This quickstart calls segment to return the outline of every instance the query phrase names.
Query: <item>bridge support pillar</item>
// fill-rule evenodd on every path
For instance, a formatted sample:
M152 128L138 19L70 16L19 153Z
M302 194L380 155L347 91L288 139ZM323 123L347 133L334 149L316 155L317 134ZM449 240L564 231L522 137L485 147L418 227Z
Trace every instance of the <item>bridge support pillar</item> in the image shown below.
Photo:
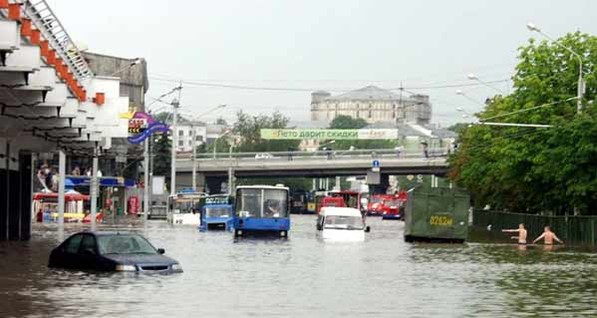
M205 186L206 188L206 179L205 174L201 173L196 173L194 182L195 180L196 187L195 191L200 192L204 192L206 191ZM193 177L194 176L190 177L193 178Z
M0 138L0 241L7 240L8 236L8 224L9 198L8 194L9 188L9 171L8 167L10 159L8 154L9 152L9 144Z
M227 185L226 187L222 187L222 185L228 181L228 177L226 176L224 177L206 177L205 180L206 190L207 190L209 194L222 194L227 192Z
M381 174L380 177L380 183L375 185L371 185L370 188L370 193L373 194L386 194L388 189L390 185L389 180L389 175L387 174Z

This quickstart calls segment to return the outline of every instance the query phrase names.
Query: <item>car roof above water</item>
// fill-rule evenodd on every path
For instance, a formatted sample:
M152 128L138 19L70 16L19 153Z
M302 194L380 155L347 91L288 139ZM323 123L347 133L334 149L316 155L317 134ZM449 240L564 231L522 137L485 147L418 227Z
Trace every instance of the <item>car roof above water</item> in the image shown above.
M323 216L332 216L330 215L339 216L349 216L362 217L361 213L358 209L345 207L323 207L320 213Z
M79 234L91 234L97 236L108 236L127 235L141 235L139 234L134 232L122 231L83 231L75 233L72 235Z

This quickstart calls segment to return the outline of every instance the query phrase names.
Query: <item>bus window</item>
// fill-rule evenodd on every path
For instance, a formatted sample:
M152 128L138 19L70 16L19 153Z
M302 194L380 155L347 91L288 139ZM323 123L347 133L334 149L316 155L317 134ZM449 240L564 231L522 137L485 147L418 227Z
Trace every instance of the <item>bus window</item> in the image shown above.
M285 218L288 217L288 212L287 191L283 190L265 189L264 192L264 205L263 209L264 213L263 217Z
M261 217L262 189L240 189L237 194L237 198L236 209L237 215L241 217Z

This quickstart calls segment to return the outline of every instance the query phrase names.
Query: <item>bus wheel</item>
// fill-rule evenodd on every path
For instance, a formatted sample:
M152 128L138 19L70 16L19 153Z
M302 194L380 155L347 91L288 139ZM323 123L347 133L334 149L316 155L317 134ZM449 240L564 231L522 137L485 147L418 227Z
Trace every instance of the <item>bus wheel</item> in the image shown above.
M281 231L280 232L280 237L286 238L287 236L287 231L283 231L285 230Z
M234 232L234 237L237 237L242 236L242 230L235 229Z

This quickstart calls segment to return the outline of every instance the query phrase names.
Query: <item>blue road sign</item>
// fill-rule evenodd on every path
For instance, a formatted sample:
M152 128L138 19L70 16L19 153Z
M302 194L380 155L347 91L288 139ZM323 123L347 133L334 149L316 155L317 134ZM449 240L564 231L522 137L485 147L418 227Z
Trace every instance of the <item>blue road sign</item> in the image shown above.
M376 159L377 160L373 160L372 165L373 168L379 168L380 166L380 161Z

